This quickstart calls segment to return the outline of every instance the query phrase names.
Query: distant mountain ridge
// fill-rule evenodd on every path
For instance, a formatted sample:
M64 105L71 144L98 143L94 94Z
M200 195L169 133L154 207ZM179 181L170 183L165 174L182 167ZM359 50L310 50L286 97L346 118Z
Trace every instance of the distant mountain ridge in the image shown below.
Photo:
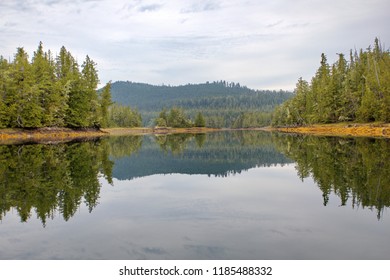
M122 104L131 106L141 110L160 109L165 106L183 104L187 101L200 100L206 98L210 99L228 97L262 97L265 104L273 105L280 102L280 99L290 98L292 93L287 91L256 90L250 89L246 86L242 86L238 83L229 83L225 81L213 82L208 82L201 84L191 84L175 86L165 85L153 85L144 83L140 83L128 81L118 81L113 83L111 89L113 101ZM275 100L265 100L270 98Z
M293 93L288 91L260 90L254 90L242 85L238 83L222 81L214 82L208 82L200 84L190 84L177 86L163 85L152 85L144 83L139 83L127 81L119 81L112 83L111 88L112 100L117 103L130 106L139 110L146 122L153 118L164 108L170 108L176 106L185 109L188 114L192 116L197 112L201 112L205 115L214 118L218 117L223 118L224 126L229 126L237 117L241 113L250 111L265 112L271 112L278 105L291 98Z

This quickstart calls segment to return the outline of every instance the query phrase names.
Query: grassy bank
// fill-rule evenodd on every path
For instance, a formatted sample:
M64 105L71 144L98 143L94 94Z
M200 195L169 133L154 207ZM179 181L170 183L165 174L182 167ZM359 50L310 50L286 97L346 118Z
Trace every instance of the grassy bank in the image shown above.
M50 128L28 129L16 129L0 129L0 144L25 143L50 143L65 142L77 139L86 139L100 137L108 134L104 131L93 129L77 129L77 130L66 128Z
M120 128L92 129L81 129L57 128L40 128L38 129L0 129L0 144L36 143L53 143L66 142L79 139L88 139L105 136L114 135L134 135L157 134L191 133L204 133L218 130L219 129L205 128Z
M390 123L338 123L336 124L319 124L307 126L297 127L288 127L270 128L270 130L274 130L289 133L295 133L308 134L328 136L350 136L373 137L385 137L390 138Z
M223 129L205 128L108 128L99 130L93 129L80 129L76 130L67 128L41 128L28 130L24 129L0 129L0 144L33 143L53 143L66 142L78 139L91 139L104 136L136 135L157 134L157 135L166 134L189 133L204 133L218 131ZM298 127L260 128L256 129L254 128L245 130L257 130L278 131L288 133L296 133L329 136L350 136L373 137L383 137L390 138L390 123L367 123L363 124L355 123L339 123L337 124L319 124L315 125Z

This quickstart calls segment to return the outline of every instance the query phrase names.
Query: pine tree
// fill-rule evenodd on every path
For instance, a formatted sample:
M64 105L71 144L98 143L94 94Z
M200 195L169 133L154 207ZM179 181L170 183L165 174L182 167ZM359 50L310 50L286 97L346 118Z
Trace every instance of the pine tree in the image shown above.
M196 117L195 120L195 127L204 127L206 126L206 122L202 114L202 113L199 112Z
M56 86L56 81L54 63L52 59L50 54L44 53L43 48L42 42L40 42L37 50L34 54L32 61L32 70L34 78L34 81L37 86L37 93L39 96L40 101L40 105L43 111L42 116L42 126L59 126L63 125L63 120L58 114L62 105L60 91Z
M11 126L23 128L36 128L42 126L41 120L43 111L41 106L38 86L34 82L31 64L29 63L27 54L23 48L18 48L11 70L12 83L9 89L9 94L7 98L10 105L9 109L11 122Z
M100 102L101 122L101 126L103 127L107 127L109 124L109 107L112 103L111 96L111 82L108 82L104 88L103 89L100 98Z
M62 90L62 94L67 102L65 117L65 126L76 128L81 127L89 127L89 107L90 109L89 101L84 93L85 93L85 85L82 80L81 74L79 71L79 67L76 61L71 54L67 51L65 47L62 47L56 61L56 73L59 80L59 86Z
M6 101L7 99L7 88L9 84L10 79L9 75L10 67L6 59L4 59L1 55L0 57L0 128L4 128L8 126L9 124L9 109Z
M95 126L94 127L100 126L99 106L98 95L96 90L99 82L99 80L96 67L96 63L92 60L91 60L87 54L85 61L82 65L82 84L84 92L83 94L84 104L86 108L85 112L89 127Z
M314 122L328 122L328 117L330 113L330 106L333 100L329 97L328 93L329 89L330 73L329 65L328 65L326 56L322 52L320 66L315 76L312 81L312 90L315 97L313 109L314 113L315 111L314 118Z

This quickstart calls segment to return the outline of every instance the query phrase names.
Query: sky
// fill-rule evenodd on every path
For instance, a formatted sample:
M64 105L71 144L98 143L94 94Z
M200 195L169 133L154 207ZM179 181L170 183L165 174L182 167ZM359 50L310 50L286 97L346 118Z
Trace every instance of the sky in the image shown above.
M379 38L387 50L390 43L389 0L293 0L119 0L0 0L0 55L12 59L18 47L24 47L31 57L41 40L45 49L57 54L62 46L66 47L81 65L87 55L97 63L101 85L109 81L121 80L154 84L177 85L224 80L241 84L256 89L276 89L293 90L299 76L309 81L319 67L321 53L326 53L330 65L337 60L337 53L349 54L350 49L364 49L373 44L375 37Z

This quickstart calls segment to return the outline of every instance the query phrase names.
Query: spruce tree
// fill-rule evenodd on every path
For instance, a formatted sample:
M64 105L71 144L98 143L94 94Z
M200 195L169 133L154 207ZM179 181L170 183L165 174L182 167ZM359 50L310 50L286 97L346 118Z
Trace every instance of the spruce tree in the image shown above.
M43 47L42 42L40 42L37 50L34 54L32 61L32 70L35 83L37 87L37 93L39 97L40 101L40 105L42 108L42 126L60 126L64 123L59 120L59 116L57 114L61 107L60 92L56 87L56 79L54 70L54 63L49 55L43 51Z
M202 114L203 113L198 112L197 116L196 114L195 123L195 127L204 127L206 126L206 122Z
M22 128L35 128L43 126L41 122L43 112L40 101L39 89L34 80L31 64L29 63L27 54L23 48L18 48L11 69L12 82L8 92L9 94L7 98L10 105L9 109L11 122L11 126Z
M82 76L83 98L82 102L85 109L85 117L90 127L95 126L100 126L99 104L97 91L97 87L99 80L96 67L96 63L92 60L91 60L87 54L85 61L82 65Z
M101 126L104 127L108 127L109 123L109 107L112 103L111 96L111 82L108 82L101 92L100 101L101 122Z
M10 71L10 67L6 59L4 59L1 55L0 58L0 128L4 128L8 126L9 124L9 110L7 102L6 103L7 97L7 88L10 82L9 71Z

